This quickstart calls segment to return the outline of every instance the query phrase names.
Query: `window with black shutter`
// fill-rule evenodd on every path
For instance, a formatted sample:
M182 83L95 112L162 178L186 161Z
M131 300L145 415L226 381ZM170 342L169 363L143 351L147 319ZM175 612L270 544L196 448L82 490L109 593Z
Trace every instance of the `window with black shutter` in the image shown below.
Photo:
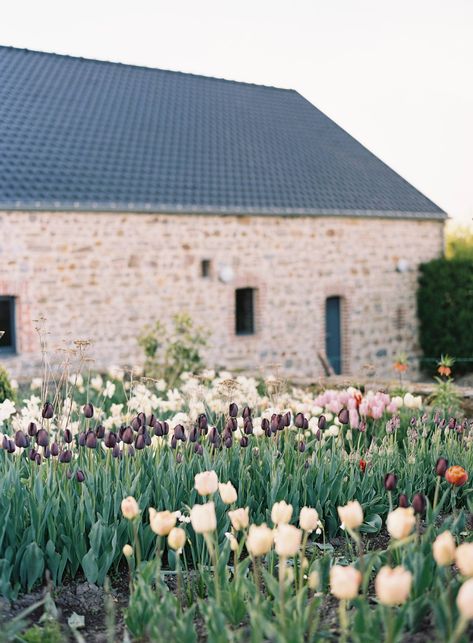
M254 313L254 307L255 289L251 288L240 288L235 291L235 311L236 333L238 335L249 335L254 334L255 330Z
M206 278L210 277L211 271L211 260L207 259L203 259L201 262L201 277Z
M4 296L0 296L0 352L4 353L9 352L15 352L16 348L15 327L15 301L14 297Z

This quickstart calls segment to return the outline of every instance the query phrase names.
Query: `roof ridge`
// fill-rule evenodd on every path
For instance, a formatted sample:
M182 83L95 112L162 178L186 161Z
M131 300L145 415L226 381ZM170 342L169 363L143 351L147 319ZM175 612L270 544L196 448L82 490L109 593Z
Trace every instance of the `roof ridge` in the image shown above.
M5 49L51 57L64 58L86 62L117 66L128 68L159 72L169 74L198 78L234 84L280 91L298 93L294 88L288 88L249 82L202 74L177 70L166 69L144 65L138 65L130 63L78 56L74 55L48 51L43 51L21 47L0 44L0 50Z

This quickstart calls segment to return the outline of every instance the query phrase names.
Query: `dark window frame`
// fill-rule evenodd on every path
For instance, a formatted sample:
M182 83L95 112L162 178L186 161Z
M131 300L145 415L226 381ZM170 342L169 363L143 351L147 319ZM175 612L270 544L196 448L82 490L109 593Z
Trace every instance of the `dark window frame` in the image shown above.
M256 334L256 322L255 318L256 300L256 288L248 287L235 289L235 336L251 336Z
M4 355L13 354L17 353L16 321L16 301L14 296L5 296L1 295L0 298L0 302L5 302L6 300L9 304L9 315L10 333L11 341L8 346L0 346L0 354ZM7 330L5 329L0 329L1 330Z
M208 279L211 277L212 263L210 259L202 259L200 264L201 270L201 277L204 279Z

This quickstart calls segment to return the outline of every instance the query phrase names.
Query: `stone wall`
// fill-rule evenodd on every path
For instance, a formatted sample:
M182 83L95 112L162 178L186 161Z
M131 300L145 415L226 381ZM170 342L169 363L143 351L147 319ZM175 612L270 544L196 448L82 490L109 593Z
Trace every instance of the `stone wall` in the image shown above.
M88 213L0 212L0 295L16 296L18 355L0 359L17 378L39 372L40 344L35 328L40 315L45 316L50 351L75 339L91 338L95 368L139 363L141 356L135 339L144 325L157 319L167 321L176 311L188 311L197 323L212 333L208 355L210 364L256 371L270 364L279 364L285 373L311 377L323 373L317 354L324 350L325 298L334 294L343 297L343 372L358 375L373 367L379 377L391 374L393 357L399 350L415 356L418 352L415 304L417 264L442 254L443 245L443 222L333 217L292 217ZM257 287L256 333L252 336L235 336L234 289L240 287ZM218 277L222 266L231 266L235 279L225 284ZM211 259L210 277L201 277L201 260ZM407 260L410 269L403 273L395 270L400 259Z

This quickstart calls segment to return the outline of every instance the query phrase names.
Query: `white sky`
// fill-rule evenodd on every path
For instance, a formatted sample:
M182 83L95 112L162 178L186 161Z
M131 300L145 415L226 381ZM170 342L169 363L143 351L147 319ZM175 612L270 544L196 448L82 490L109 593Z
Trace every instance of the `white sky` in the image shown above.
M458 220L473 221L473 0L75 0L0 0L0 44L197 73L296 89Z

